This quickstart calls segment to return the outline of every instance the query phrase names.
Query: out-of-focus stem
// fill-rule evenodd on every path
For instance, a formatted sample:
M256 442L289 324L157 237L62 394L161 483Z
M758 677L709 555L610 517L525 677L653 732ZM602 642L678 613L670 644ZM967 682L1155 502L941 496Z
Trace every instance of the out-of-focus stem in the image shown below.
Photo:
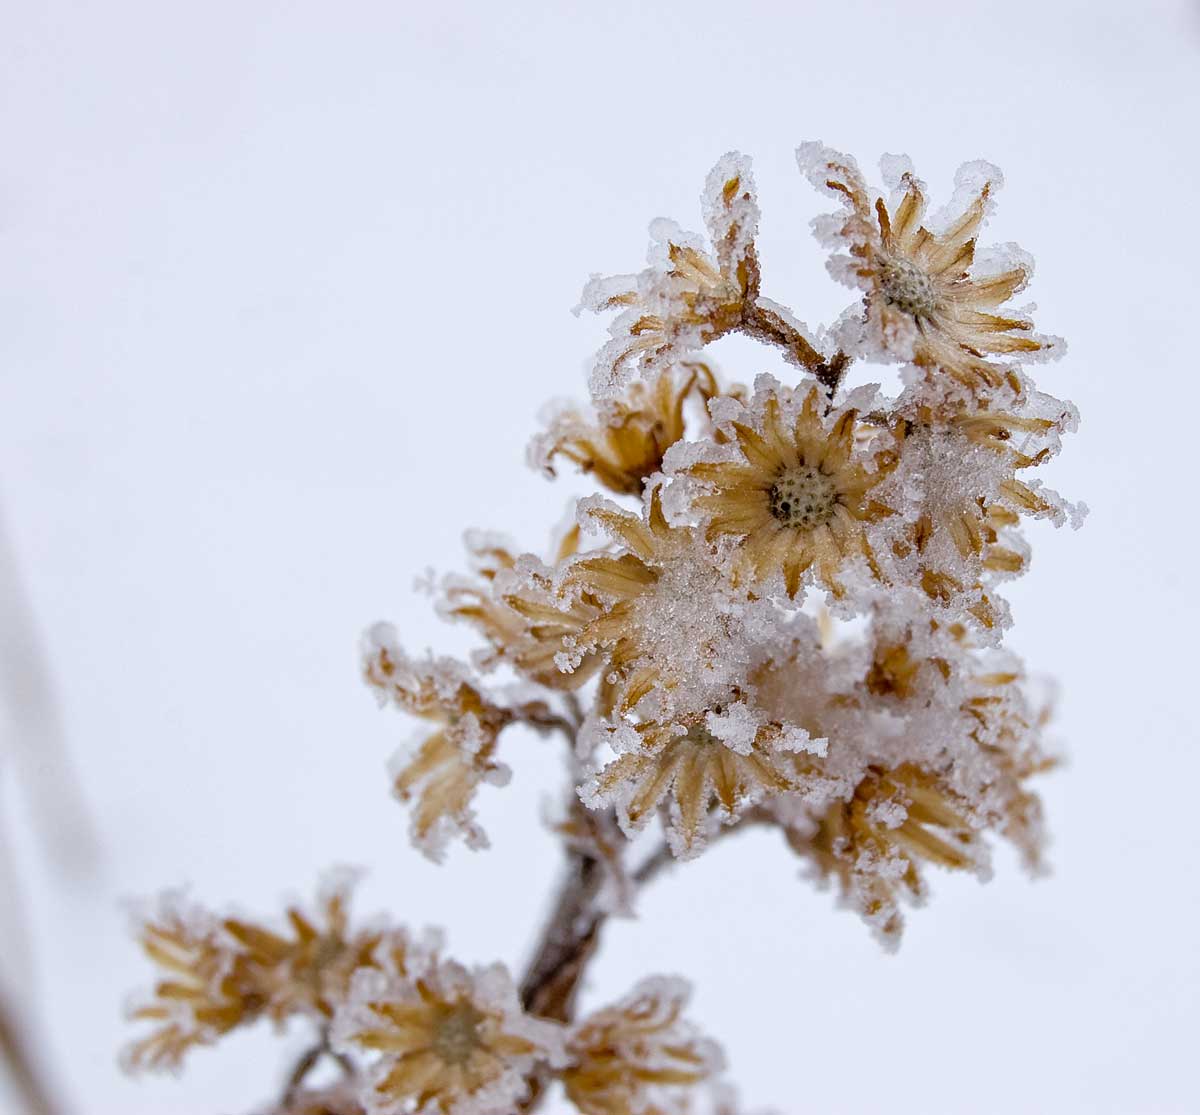
M36 1070L30 1053L8 1004L0 997L0 1058L10 1074L18 1095L29 1115L58 1115L59 1109L52 1101Z

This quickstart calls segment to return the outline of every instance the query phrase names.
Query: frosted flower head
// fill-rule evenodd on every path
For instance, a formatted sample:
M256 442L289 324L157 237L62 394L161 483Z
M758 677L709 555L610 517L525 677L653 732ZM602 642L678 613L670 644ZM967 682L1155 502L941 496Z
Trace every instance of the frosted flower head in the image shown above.
M470 848L486 847L486 836L476 822L472 805L474 795L481 782L505 785L511 772L494 758L499 735L514 719L512 712L491 702L471 680L468 669L451 659L417 661L409 658L398 643L392 626L378 623L367 632L363 642L364 674L369 684L377 690L381 701L390 700L405 711L437 724L439 729L396 754L390 763L394 792L401 801L413 804L411 833L414 845L433 860L440 859L451 836L461 835Z
M702 849L714 819L732 824L753 802L797 788L797 782L786 774L773 754L783 732L777 726L739 723L740 717L723 717L719 711L670 722L650 721L611 728L610 743L620 751L616 758L593 773L580 791L584 802L593 808L615 804L622 827L631 835L642 829L666 802L671 806L663 815L672 851L678 856L691 857Z
M697 1092L711 1083L724 1063L720 1048L682 1017L690 994L689 984L678 978L655 977L641 980L630 993L616 1003L592 1014L572 1029L567 1045L571 1063L561 1076L568 1098L583 1115L682 1115L695 1109L692 1104Z
M754 580L762 582L781 575L788 597L796 597L808 570L837 598L846 594L837 572L850 558L862 558L876 578L881 574L865 532L868 525L896 512L874 497L874 490L886 474L894 455L881 452L871 464L855 448L857 412L851 408L827 417L820 389L814 384L803 393L803 401L796 406L772 385L754 396L754 415L730 424L739 455L729 460L697 460L680 468L679 475L702 483L706 491L691 502L702 516L709 539L736 538L739 555Z
M507 1115L527 1092L527 1077L538 1064L562 1062L562 1036L560 1026L523 1014L512 982L502 965L471 971L449 961L432 966L415 980L383 980L367 973L356 984L353 1001L336 1019L335 1041L350 1054L376 1055L361 1097L370 1115L399 1115L416 1109L455 1115Z
M650 492L644 514L636 514L601 501L584 501L581 513L609 534L622 549L615 553L584 557L566 565L562 577L563 590L597 602L597 615L579 633L577 646L596 652L603 661L600 710L659 716L684 709L705 709L714 695L725 696L731 680L743 670L754 605L730 578L719 560L692 528L671 526L664 513L660 486Z
M936 233L926 226L926 191L904 159L890 158L885 165L897 188L890 203L871 193L854 159L816 143L805 143L796 152L802 170L818 188L838 198L844 210L817 221L819 237L847 251L831 261L833 275L864 290L868 345L883 359L914 362L934 374L943 374L966 387L993 389L1013 380L1004 358L1014 355L1047 354L1057 346L1054 340L1034 333L1032 322L1014 311L1002 311L1002 306L1027 285L1033 267L1027 256L1013 248L987 267L977 262L977 237L1002 178L998 170L983 162L965 164L957 174L955 199Z
M719 393L715 375L706 363L691 360L661 373L651 384L640 380L629 385L621 396L604 402L589 415L570 406L555 413L548 423L548 429L530 444L529 463L553 478L555 456L564 456L605 488L618 494L639 495L647 478L661 470L664 454L685 435L685 405L693 399L703 403Z
M759 277L754 245L759 216L749 160L733 152L722 158L709 174L703 197L704 213L713 247L667 220L654 221L648 267L638 274L591 279L583 293L580 307L597 312L620 311L610 328L611 340L598 354L590 382L596 398L613 398L636 374L650 378L741 325L747 307L757 294Z
M927 894L919 866L926 862L957 870L967 869L986 876L987 854L977 835L969 802L954 792L944 780L913 765L905 764L892 770L870 768L849 800L832 805L820 819L815 833L808 840L793 838L793 847L810 858L821 875L836 878L844 901L861 915L886 947L896 948L902 928L901 900L920 904Z
M177 1069L192 1047L211 1044L230 1031L268 1017L278 1024L300 1014L322 1023L347 996L354 972L377 967L384 952L393 966L424 954L401 929L352 928L349 923L350 876L341 872L322 888L314 914L293 906L286 911L285 928L275 928L239 917L221 917L168 894L138 924L138 937L145 953L164 973L152 994L132 1010L131 1019L153 1023L153 1031L127 1048L124 1061L130 1071Z
M566 600L554 587L550 570L533 554L520 554L503 538L481 532L468 532L466 540L477 578L449 577L443 584L444 597L439 609L446 618L471 624L486 638L490 648L474 656L481 669L491 669L504 662L526 680L554 689L574 689L587 682L599 664L594 658L574 660L571 671L562 669L561 658L576 641L581 630L596 616L597 608L585 596ZM580 542L580 528L574 523L552 547L551 560L558 563L577 553Z

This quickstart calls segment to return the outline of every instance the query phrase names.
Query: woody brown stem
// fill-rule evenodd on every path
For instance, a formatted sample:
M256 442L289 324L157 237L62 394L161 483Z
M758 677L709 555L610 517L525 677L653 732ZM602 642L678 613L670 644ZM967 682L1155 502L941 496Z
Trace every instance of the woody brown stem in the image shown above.
M825 388L831 398L836 391L850 363L850 356L839 350L828 362L800 332L777 311L750 301L743 311L741 330L747 336L782 349L789 361L810 371Z

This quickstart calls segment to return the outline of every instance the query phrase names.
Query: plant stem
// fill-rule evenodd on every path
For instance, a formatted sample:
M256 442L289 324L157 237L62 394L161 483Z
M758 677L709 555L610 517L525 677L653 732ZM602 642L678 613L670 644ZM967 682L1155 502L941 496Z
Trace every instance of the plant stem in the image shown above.
M743 313L741 331L748 336L784 350L789 361L811 372L825 388L831 399L834 395L851 361L849 355L839 350L828 362L813 346L782 314L768 306L753 302L747 305Z
M20 1033L16 1022L4 1001L0 998L0 1063L7 1065L17 1093L30 1115L56 1115L58 1109L51 1100L35 1069L31 1055Z

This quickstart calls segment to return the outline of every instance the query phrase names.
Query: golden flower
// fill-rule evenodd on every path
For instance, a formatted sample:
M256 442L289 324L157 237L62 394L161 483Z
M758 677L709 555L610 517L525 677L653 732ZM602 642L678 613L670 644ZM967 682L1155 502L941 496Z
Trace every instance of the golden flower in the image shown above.
M703 404L719 393L714 373L703 363L687 362L662 373L651 383L640 381L632 383L620 397L604 402L597 413L588 416L572 408L555 415L548 430L530 445L530 462L550 476L554 476L553 459L560 454L575 463L582 472L593 475L602 486L620 494L640 495L645 479L661 469L665 452L685 436L685 404L694 397Z
M450 658L415 662L397 644L395 630L389 624L377 624L363 637L364 676L383 702L389 700L404 710L439 726L414 751L401 750L390 763L395 793L405 803L416 801L410 828L414 844L430 858L439 860L451 835L460 833L471 848L485 847L488 839L475 820L471 804L479 783L506 784L510 770L494 758L500 732L516 718L511 710L492 704L469 680L467 670Z
M585 1115L629 1115L634 1112L657 1115L686 1110L689 1093L698 1086L709 1083L724 1065L720 1048L682 1018L691 989L684 980L660 977L641 980L624 999L587 1017L573 1029L567 1047L571 1063L561 1076L569 1100Z
M658 220L650 227L653 239L648 267L639 274L591 279L583 293L580 306L596 312L621 311L609 330L613 339L600 351L593 375L593 387L597 395L612 397L636 370L644 374L669 368L681 357L740 327L747 308L757 297L760 276L754 245L759 216L748 160L731 153L720 160L708 176L704 197L705 217L714 249L709 251L700 239L684 232L672 222Z
M508 1111L526 1093L528 1073L540 1062L561 1062L561 1035L556 1025L523 1014L511 980L502 965L471 972L451 961L432 965L414 979L401 981L364 978L356 989L354 1003L337 1018L335 1040L347 1051L379 1054L364 1095L372 1115L435 1110L451 1115L460 1109Z
M883 579L864 527L894 513L893 509L870 497L871 490L886 476L896 457L892 451L877 453L873 471L855 456L856 410L842 411L831 423L821 416L821 391L812 386L793 420L784 417L778 394L768 395L757 425L735 422L731 425L741 458L735 461L696 461L679 472L703 482L713 490L694 499L694 507L705 516L707 537L734 536L751 575L759 581L781 572L788 596L797 595L805 572L812 567L819 581L837 598L846 592L837 577L838 569L852 556L861 555L876 578Z
M971 805L940 777L907 763L891 770L871 766L848 801L837 802L820 817L815 834L806 839L790 830L789 840L797 851L811 857L821 875L838 879L843 897L857 909L885 945L895 948L903 925L898 903L902 897L914 902L922 900L926 890L918 868L924 861L952 869L981 870L983 849L971 820Z
M737 732L743 738L721 739L705 716L694 716L683 722L644 722L634 726L624 725L613 734L622 753L591 776L580 795L592 808L616 802L622 825L630 834L642 828L669 795L676 809L667 833L674 853L686 857L700 852L705 840L713 803L727 824L735 820L747 806L763 798L798 788L795 780L784 773L773 752L782 731L772 726Z
M924 226L926 201L923 186L907 168L898 176L904 194L893 210L883 198L874 200L854 160L816 144L805 144L796 152L802 168L815 185L838 196L847 210L842 224L828 227L830 238L847 245L851 259L841 273L849 282L866 290L866 315L886 351L928 369L939 369L966 387L1018 385L1009 368L995 358L1049 350L1056 342L1032 332L1033 322L1000 308L1028 284L1032 267L1023 255L1012 255L999 270L981 273L976 265L976 242L1000 173L984 164L967 165L959 174L960 191L967 192L973 175L978 181L962 211L937 235Z
M319 900L319 914L313 918L294 906L287 911L288 930L279 932L239 918L218 918L198 908L185 908L178 899L168 896L139 927L139 940L147 956L166 973L148 1000L132 1010L132 1020L154 1022L155 1030L129 1047L124 1058L130 1071L177 1068L191 1047L210 1044L233 1029L267 1017L280 1024L296 1014L327 1020L347 994L354 971L377 966L384 952L389 966L403 965L409 942L402 931L367 930L351 932L348 926L348 887L345 880L327 888Z

